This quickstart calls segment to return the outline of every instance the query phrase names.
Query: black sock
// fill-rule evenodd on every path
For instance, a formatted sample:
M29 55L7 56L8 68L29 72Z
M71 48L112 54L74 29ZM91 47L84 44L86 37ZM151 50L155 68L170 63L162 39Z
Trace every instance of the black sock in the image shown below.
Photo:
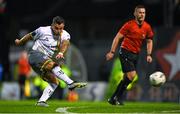
M119 90L119 87L120 89L124 80L121 80L118 85L115 91L111 97L111 99L114 99L115 97L115 95L116 97Z
M129 80L130 79L126 76L125 75L123 82L122 80L121 86L119 86L118 90L115 96L117 97L117 100L122 100L123 99L123 95L125 91L127 86L129 86L127 85L133 81Z

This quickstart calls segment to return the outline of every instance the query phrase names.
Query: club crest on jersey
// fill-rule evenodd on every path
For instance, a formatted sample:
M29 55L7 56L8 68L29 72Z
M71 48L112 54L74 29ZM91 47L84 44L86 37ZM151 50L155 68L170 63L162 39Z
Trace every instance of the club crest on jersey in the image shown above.
M146 38L145 37L145 34L142 34L142 39Z

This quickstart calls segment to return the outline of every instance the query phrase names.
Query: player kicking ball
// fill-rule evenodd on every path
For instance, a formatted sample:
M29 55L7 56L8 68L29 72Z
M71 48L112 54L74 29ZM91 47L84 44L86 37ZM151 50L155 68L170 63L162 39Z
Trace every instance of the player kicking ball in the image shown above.
M71 79L64 73L60 67L60 62L64 59L64 55L66 52L70 44L70 34L66 31L64 30L65 22L63 18L58 16L57 16L53 18L51 26L40 27L38 28L34 31L25 35L25 36L20 39L16 39L15 42L16 45L19 46L24 44L31 40L33 41L33 45L31 49L28 51L29 57L29 62L34 71L40 75L42 79L49 83L48 84L48 85L44 90L42 95L38 101L36 105L38 106L42 106L46 107L49 106L46 102L50 97L58 86L59 82L58 78L59 79L63 80L68 86L69 90L73 90L76 88L81 88L86 87L87 83L80 82L76 82Z

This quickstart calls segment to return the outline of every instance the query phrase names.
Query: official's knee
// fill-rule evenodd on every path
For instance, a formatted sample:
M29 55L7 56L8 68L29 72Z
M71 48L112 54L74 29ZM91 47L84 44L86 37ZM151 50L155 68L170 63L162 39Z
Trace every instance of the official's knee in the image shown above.
M132 81L135 77L136 73L136 71L130 71L132 72L127 72L126 75L128 78L128 79Z
M131 90L136 84L138 80L138 75L136 74L133 78L131 83L129 83L126 89L127 90Z

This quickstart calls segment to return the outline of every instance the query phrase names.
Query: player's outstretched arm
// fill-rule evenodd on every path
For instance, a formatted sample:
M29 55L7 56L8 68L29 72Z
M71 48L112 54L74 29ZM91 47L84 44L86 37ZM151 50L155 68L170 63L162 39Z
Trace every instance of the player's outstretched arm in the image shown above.
M26 34L24 37L20 38L22 39L17 39L15 40L15 44L18 46L23 45L30 40L32 40L32 36L31 33Z

